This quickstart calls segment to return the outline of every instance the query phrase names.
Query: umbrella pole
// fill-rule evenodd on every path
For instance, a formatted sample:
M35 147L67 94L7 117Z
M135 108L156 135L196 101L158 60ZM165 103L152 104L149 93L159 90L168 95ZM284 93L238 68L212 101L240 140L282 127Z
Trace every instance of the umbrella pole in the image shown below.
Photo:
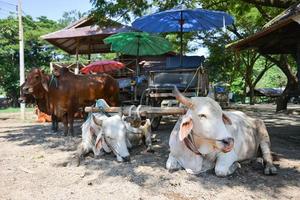
M136 64L136 75L135 86L134 91L135 89L134 94L134 100L137 101L137 85L139 73L139 65L138 61L139 55L139 44L140 46L139 41L140 38L138 36L137 45L137 49Z
M182 67L183 59L182 61L183 57L182 59L183 53L183 22L184 24L183 18L183 14L181 10L180 15L180 67Z

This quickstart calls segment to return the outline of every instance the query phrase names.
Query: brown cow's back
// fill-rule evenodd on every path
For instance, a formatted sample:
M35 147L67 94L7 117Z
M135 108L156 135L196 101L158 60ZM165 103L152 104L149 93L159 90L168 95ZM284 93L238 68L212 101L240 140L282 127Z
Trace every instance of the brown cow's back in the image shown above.
M63 68L62 68L60 73L58 77L58 88L62 91L62 95L66 97L58 97L64 99L64 101L73 101L75 105L80 107L83 106L90 105L94 103L96 99L104 99L111 106L119 106L119 91L118 82L109 75L105 74L97 75L76 75Z

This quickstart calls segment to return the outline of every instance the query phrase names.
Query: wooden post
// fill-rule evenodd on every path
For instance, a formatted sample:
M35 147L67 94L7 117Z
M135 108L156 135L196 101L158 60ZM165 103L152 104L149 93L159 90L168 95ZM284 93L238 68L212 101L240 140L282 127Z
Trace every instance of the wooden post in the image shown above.
M88 57L88 62L90 65L91 61L91 54L89 52Z
M297 72L298 86L298 91L300 91L300 41L298 41L297 44L296 60L297 66Z
M79 54L78 56L79 50L79 41L77 38L76 45L76 63L75 74L79 74Z
M17 5L18 10L19 28L19 61L20 75L19 73L20 79L20 86L25 82L24 57L24 41L23 32L22 15L22 0L19 0L18 3L18 7ZM25 120L25 103L20 103L20 107L21 119L24 120Z
M91 61L91 39L89 39L88 44L88 52L89 50L88 55L88 62L90 65Z

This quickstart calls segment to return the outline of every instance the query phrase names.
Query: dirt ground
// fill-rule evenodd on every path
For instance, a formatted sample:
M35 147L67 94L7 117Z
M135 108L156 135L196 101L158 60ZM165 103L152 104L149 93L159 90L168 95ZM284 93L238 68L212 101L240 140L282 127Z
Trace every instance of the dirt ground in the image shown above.
M155 153L144 153L145 147L134 148L131 152L131 163L118 163L112 154L108 154L98 160L88 156L79 168L75 166L74 157L77 147L81 140L80 136L81 132L80 126L82 122L77 122L76 127L77 137L64 137L61 132L57 134L50 133L50 123L42 124L35 123L33 113L28 113L26 122L20 122L18 114L0 114L0 199L123 199L135 199L139 200L148 199L173 199L177 200L200 199L300 199L300 112L293 112L276 114L274 105L259 105L254 107L244 106L239 106L239 110L243 110L251 116L261 117L266 122L272 143L272 149L281 160L274 162L279 169L279 175L269 177L262 174L262 166L254 162L248 162L242 163L242 168L232 175L225 178L216 177L212 171L198 175L189 175L183 170L170 173L164 168L168 155L168 138L174 122L166 121L154 135L157 141L154 145Z

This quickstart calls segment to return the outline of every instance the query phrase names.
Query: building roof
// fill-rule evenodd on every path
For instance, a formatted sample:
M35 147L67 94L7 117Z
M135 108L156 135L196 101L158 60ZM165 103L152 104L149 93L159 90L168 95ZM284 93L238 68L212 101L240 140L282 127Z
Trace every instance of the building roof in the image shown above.
M80 54L101 53L111 52L109 45L104 44L103 39L113 34L124 32L132 31L133 28L113 21L109 19L107 25L100 26L98 25L94 25L94 19L90 17L85 17L70 25L65 28L55 32L44 35L41 37L55 46L65 51L70 54L76 54L77 51L79 55Z
M271 54L282 54L280 53L287 54L294 53L297 47L296 46L300 39L299 34L300 36L300 3L299 3L292 6L284 11L265 25L262 30L253 35L241 40L239 40L228 45L225 47L240 51L249 48L256 49L262 53Z

